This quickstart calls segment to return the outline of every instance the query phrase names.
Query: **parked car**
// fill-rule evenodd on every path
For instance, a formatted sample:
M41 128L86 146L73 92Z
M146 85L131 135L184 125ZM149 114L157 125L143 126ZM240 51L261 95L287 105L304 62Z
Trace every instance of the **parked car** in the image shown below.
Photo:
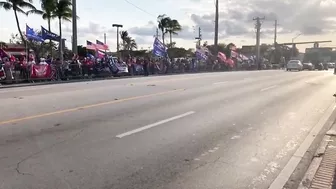
M310 71L315 69L313 64L309 62L310 63L303 63L303 70L310 70Z
M334 68L335 67L335 63L333 62L329 62L328 64L328 68Z
M323 63L318 63L315 65L315 69L320 70L318 71L324 70L324 68Z
M328 70L329 68L329 67L328 63L322 63L323 65L323 70Z
M286 70L289 71L295 70L300 71L304 70L303 69L303 66L300 60L291 60L287 63L287 67Z

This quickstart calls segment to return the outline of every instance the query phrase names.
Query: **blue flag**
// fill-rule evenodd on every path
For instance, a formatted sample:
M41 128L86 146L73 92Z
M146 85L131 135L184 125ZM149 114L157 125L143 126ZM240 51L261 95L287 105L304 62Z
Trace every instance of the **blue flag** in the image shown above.
M156 56L163 57L167 57L167 49L163 43L157 38L156 37L153 45L153 54Z
M37 34L36 33L33 28L30 28L27 24L26 27L26 36L28 40L32 40L40 42L44 42L44 39L40 36Z
M42 37L43 39L47 39L55 41L60 41L60 36L59 36L56 34L48 31L48 30L41 26Z
M195 53L196 54L196 58L200 60L205 60L203 61L207 60L208 56L203 52L199 49L197 49Z

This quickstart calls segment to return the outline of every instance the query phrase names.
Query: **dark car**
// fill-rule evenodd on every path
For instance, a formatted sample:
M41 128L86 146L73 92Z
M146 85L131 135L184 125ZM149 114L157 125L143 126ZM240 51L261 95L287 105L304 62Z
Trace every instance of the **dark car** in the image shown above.
M303 63L303 70L310 70L310 71L315 69L313 64L311 63Z
M329 68L329 67L328 63L321 63L323 64L323 68L324 70L328 70Z
M318 63L315 67L315 69L322 70L324 70L324 66L323 63Z

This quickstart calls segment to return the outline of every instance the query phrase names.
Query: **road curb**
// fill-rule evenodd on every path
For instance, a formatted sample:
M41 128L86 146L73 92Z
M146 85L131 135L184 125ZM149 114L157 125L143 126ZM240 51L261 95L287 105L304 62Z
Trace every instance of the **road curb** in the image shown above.
M52 85L60 84L75 83L85 82L92 81L112 80L123 79L131 78L135 78L138 76L131 76L127 77L123 76L125 77L115 77L103 78L85 79L70 80L64 81L59 81L41 82L32 83L22 84L14 84L4 85L0 85L0 91L1 89L16 88L26 87L35 86Z
M313 179L322 161L323 156L330 139L330 136L324 136L323 140L321 141L320 145L314 155L312 161L307 170L299 185L298 189L309 189L309 188L311 185Z
M299 185L298 189L330 189L332 185L332 181L333 181L336 164L336 148L329 148L332 146L336 146L336 127L335 120L332 126L326 133L318 148L313 157L312 161Z
M306 173L307 169L311 162L313 156L317 149L317 148L325 134L330 128L333 124L336 116L336 112L335 110L336 106L332 103L325 111L325 112L319 120L311 130L304 140L297 149L293 155L277 176L270 185L268 189L274 189L287 188L285 189L294 188L298 188L304 174Z
M134 78L145 77L142 75L135 75L133 76L127 76L117 77L101 78L83 79L79 79L64 81L57 81L47 82L35 83L19 84L15 84L1 85L0 83L0 90L3 89L10 88L27 87L31 86L48 85L62 84L71 83L82 82L95 81L108 80L121 79ZM189 75L207 73L232 73L228 71L223 71L225 72L201 72L181 73L175 73L161 74L149 75L149 77L171 76L178 75ZM242 70L240 71L233 71L236 72L244 72L257 71L261 71L259 70ZM264 71L275 71L273 70L261 70Z

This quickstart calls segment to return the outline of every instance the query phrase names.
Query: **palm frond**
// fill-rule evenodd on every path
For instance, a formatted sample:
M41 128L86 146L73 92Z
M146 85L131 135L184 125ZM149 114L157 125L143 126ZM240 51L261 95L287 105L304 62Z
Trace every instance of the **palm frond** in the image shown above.
M36 7L32 4L28 2L22 1L18 3L17 6L18 7L19 7L32 10L36 10Z
M22 9L20 7L16 7L15 10L16 11L23 14L27 15L27 12L26 12ZM14 7L13 6L13 8L14 8Z
M0 3L0 7L4 8L6 10L10 10L14 7L13 6L11 3L2 1Z
M32 14L42 15L42 18L45 14L43 11L39 10L34 9L36 10L31 10L27 11L27 15Z

